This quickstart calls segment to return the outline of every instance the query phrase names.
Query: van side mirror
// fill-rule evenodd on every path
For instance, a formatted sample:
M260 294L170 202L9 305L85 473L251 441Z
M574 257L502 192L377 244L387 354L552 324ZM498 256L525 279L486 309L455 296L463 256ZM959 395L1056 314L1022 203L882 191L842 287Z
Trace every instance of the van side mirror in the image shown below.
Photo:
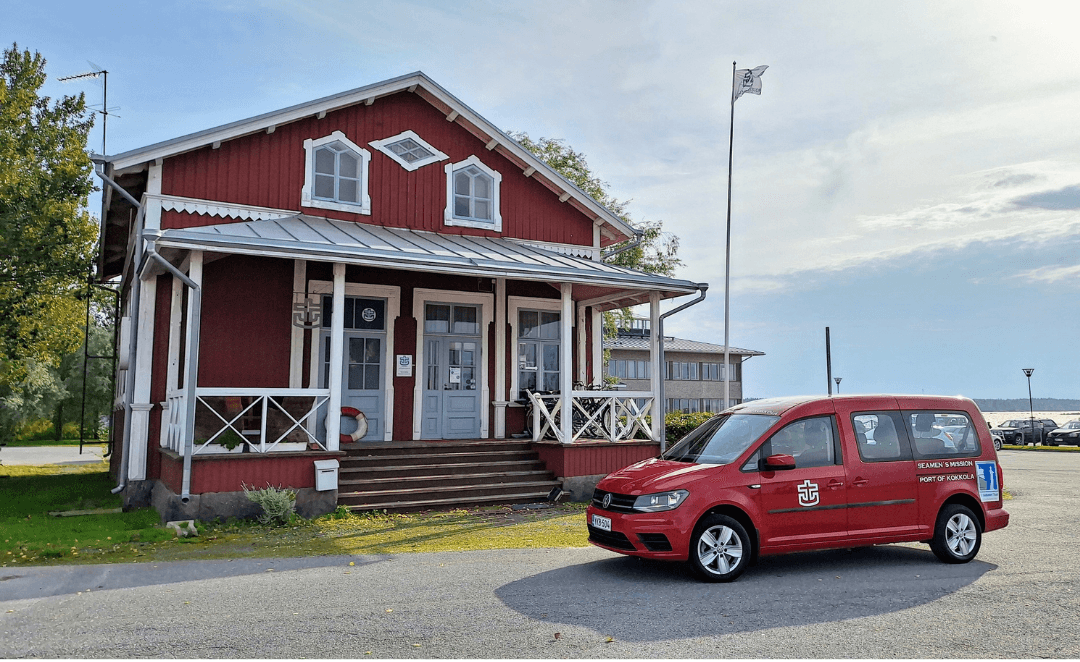
M786 454L776 454L766 457L763 462L765 470L788 470L796 468L796 461L793 456Z

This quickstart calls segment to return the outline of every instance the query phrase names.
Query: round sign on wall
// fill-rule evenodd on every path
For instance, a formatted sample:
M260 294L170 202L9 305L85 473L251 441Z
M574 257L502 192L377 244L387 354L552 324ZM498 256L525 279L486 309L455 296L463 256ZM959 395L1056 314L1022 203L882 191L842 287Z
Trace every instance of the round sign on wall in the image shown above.
M373 322L376 318L376 313L374 309L369 307L370 308L365 308L362 312L362 319L366 322Z

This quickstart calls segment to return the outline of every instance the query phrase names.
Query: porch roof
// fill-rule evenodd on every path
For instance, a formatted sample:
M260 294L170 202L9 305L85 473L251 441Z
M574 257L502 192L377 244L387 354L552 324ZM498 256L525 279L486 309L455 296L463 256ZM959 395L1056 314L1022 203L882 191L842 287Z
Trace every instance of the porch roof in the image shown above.
M651 291L659 291L663 299L697 292L700 284L641 272L597 261L558 253L508 239L462 235L450 235L379 226L297 214L282 218L163 230L156 242L158 247L294 259L300 259L448 274L462 274L554 283L572 282L574 299L602 309L610 309L647 302Z

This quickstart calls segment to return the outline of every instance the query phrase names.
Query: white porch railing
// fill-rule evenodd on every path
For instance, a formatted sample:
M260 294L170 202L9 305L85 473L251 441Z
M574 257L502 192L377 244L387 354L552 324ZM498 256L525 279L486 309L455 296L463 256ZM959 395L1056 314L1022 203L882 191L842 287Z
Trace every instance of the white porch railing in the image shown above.
M564 441L560 423L562 400L561 394L548 395L529 393L532 406L532 440L537 441L549 435L566 444L582 438L591 439L605 439L613 442L631 440L640 432L649 440L655 441L651 427L646 419L652 408L655 399L650 392L604 391L585 390L572 392L572 440Z
M288 451L301 451L313 446L326 451L326 446L316 436L316 414L329 400L329 389L251 388L198 388L196 394L195 431L193 454ZM162 444L182 456L184 452L184 437L187 426L186 389L169 392L168 398L166 431Z

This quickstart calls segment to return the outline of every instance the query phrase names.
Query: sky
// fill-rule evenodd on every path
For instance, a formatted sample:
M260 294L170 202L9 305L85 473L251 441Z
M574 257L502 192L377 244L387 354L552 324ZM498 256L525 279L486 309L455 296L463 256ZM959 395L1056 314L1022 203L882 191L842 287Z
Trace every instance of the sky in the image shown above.
M680 242L678 278L710 283L707 300L666 320L665 333L721 345L724 337L724 259L732 69L767 65L760 96L744 95L734 106L730 287L731 345L765 352L744 365L745 398L826 392L825 328L830 327L832 367L844 393L919 393L991 398L1026 398L1028 367L1034 397L1080 398L1080 42L1080 2L909 2L555 1L360 2L302 0L79 3L40 0L6 3L0 22L0 44L39 51L48 60L46 95L84 93L100 109L102 90L98 80L61 84L56 78L88 71L92 62L109 70L107 153L116 153L420 70L503 130L563 140L581 153L637 221L660 221ZM100 122L90 145L101 151Z

